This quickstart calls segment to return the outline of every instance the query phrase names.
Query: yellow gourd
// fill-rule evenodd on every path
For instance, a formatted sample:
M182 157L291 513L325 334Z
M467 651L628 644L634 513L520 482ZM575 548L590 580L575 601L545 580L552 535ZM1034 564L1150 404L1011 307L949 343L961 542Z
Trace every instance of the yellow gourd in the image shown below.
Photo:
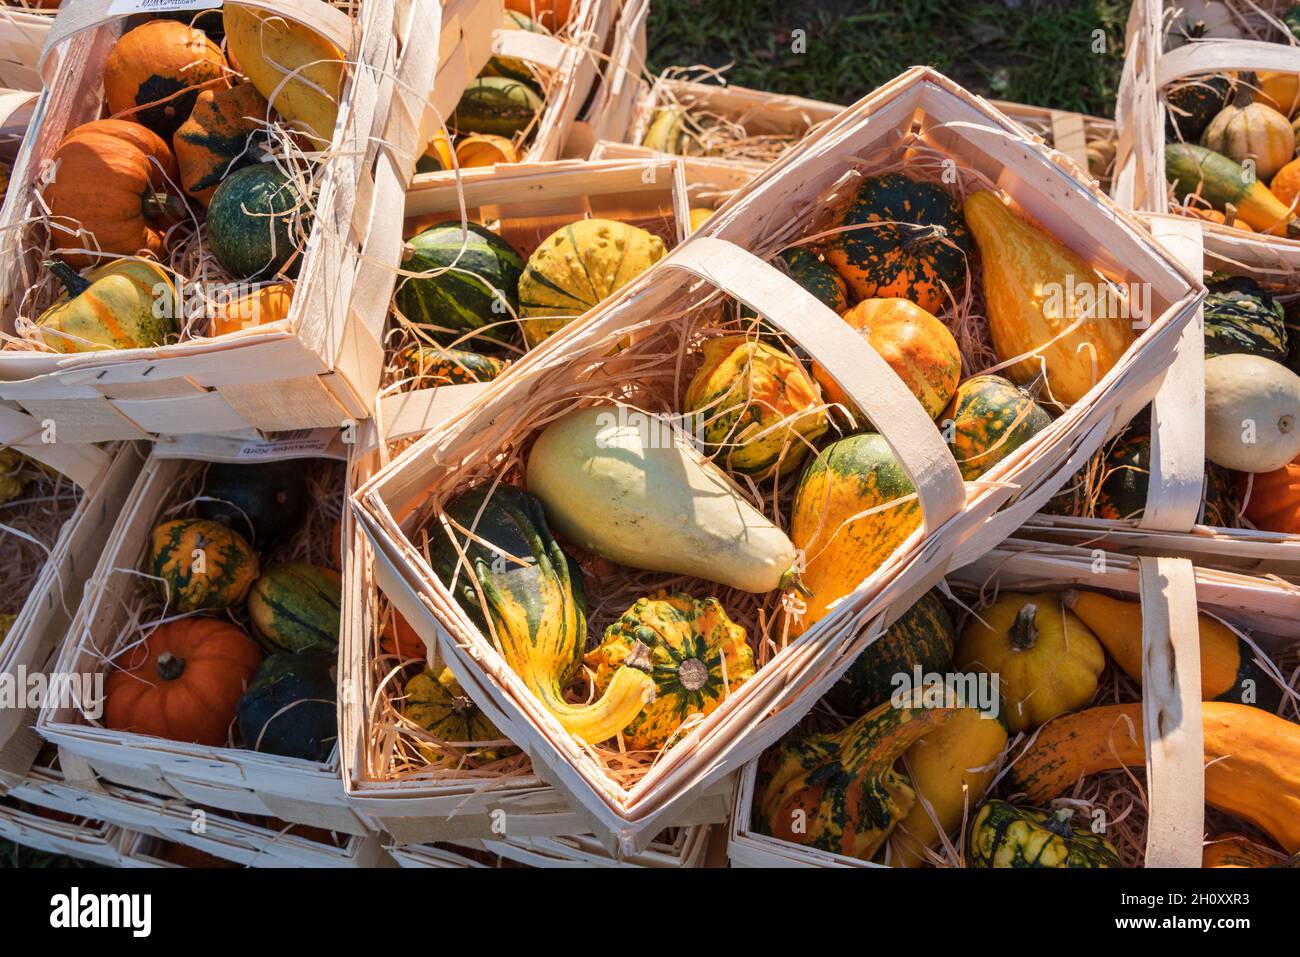
M1008 740L1006 727L998 717L986 716L974 707L958 708L950 721L925 734L905 752L906 766L917 794L929 803L934 813L933 818L920 799L915 803L891 838L893 860L899 866L918 866L924 860L923 849L938 844L940 828L945 834L953 834L965 819L972 819L980 801L995 776Z
M1257 99L1249 86L1254 74L1245 74L1239 84L1235 101L1217 114L1202 135L1201 144L1243 165L1253 161L1256 179L1266 183L1291 159L1295 146L1295 138L1288 117Z
M292 301L293 283L282 282L263 286L231 302L219 305L213 317L211 335L218 336L231 332L275 322L288 316Z
M176 300L175 289L169 277L159 266L146 261L125 259L113 261L82 276L62 261L52 260L45 265L68 290L36 320L42 339L50 348L62 353L138 348L162 345L176 330L173 317Z
M1005 375L1021 385L1032 381L1045 369L1048 385L1043 397L1069 406L1077 401L1116 364L1134 339L1133 318L1127 315L1127 306L1092 266L1056 239L1017 216L994 194L983 190L968 197L964 205L965 217L981 253L985 304L994 350L1000 362L1031 354L1008 368ZM1087 311L1092 317L1075 323Z
M979 671L1000 675L1000 693L1004 703L1008 728L1013 732L1032 730L1062 713L1084 707L1093 696L1106 660L1101 644L1080 618L1064 607L1061 593L1046 592L1035 594L1007 593L969 619L956 649L955 662L962 671Z

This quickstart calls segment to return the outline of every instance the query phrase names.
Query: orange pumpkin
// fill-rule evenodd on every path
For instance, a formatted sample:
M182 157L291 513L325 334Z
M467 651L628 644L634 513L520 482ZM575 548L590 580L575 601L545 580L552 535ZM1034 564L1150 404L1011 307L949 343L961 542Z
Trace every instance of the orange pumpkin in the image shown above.
M426 649L423 641L403 616L394 608L390 606L385 624L381 633L380 648L383 653L404 660L426 658Z
M292 300L293 284L288 282L281 282L260 287L252 292L231 302L219 305L214 311L210 335L217 336L278 321L288 316Z
M163 232L185 211L183 201L167 193L168 181L176 182L177 166L171 150L162 139L142 125L122 120L96 120L74 128L61 142L53 157L54 176L42 191L50 212L50 225L58 257L77 268L93 264L99 258L73 252L69 249L86 248L127 255L161 253Z
M877 298L864 300L844 313L842 318L859 332L912 391L933 419L945 409L956 390L961 376L961 357L956 341L947 327L930 313L909 300L901 298ZM858 416L846 394L820 364L813 362L812 370L827 402L845 404Z
M1294 73L1277 71L1259 71L1256 87L1259 100L1285 116L1290 117L1300 108L1300 76Z
M1245 503L1244 515L1257 529L1288 534L1300 534L1300 457L1279 469L1270 472L1250 474L1243 473L1238 476L1238 495Z
M263 658L258 645L235 625L212 618L192 617L167 622L157 627L144 641L129 648L112 663L118 669L109 675L105 684L104 724L111 729L212 746L225 745L240 700Z
M572 10L573 0L505 0L505 8L529 16L551 32L555 32L567 24Z
M120 37L109 54L103 70L104 92L109 111L116 117L134 120L169 140L190 115L200 91L226 85L226 62L220 48L201 31L179 22L167 20L153 20L134 28Z
M1274 176L1269 185L1269 191L1283 203L1295 210L1297 207L1296 198L1300 193L1300 159L1293 159L1282 167Z

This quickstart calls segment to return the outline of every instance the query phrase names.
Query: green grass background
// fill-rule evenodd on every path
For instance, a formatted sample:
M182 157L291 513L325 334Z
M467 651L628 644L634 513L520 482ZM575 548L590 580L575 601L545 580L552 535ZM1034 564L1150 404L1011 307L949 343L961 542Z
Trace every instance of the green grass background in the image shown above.
M671 66L725 67L729 83L848 105L912 65L929 64L977 93L994 98L1111 117L1123 54L1123 38L1129 3L1110 0L894 0L651 0L648 34L649 69L656 74ZM77 864L0 841L0 868L66 866ZM794 30L805 30L805 52L792 52ZM1094 52L1096 30L1103 31L1105 52Z

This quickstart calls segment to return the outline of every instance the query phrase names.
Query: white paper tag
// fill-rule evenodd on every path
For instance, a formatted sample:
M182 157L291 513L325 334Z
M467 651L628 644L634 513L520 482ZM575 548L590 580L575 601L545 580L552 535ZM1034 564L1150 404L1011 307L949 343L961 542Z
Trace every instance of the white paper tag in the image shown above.
M175 12L189 10L200 10L220 8L225 0L113 0L107 12L110 16L146 13Z
M226 462L252 462L321 457L347 461L351 447L344 440L344 433L339 428L322 428L280 432L267 439L257 439L240 436L203 434L162 437L154 444L154 455L163 458Z
M275 438L265 441L245 443L238 452L239 461L270 460L326 455L334 445L339 444L339 430L328 428L295 431L277 434Z

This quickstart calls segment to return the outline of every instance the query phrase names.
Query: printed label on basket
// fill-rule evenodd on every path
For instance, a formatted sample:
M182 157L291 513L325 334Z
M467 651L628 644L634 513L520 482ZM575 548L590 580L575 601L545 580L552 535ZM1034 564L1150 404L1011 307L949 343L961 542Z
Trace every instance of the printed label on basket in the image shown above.
M159 458L230 462L249 462L322 457L346 461L352 444L356 442L357 422L345 422L337 429L327 427L280 432L265 438L252 438L245 436L194 435L161 437L155 444L154 453Z
M112 16L145 13L211 9L220 8L225 0L113 0L108 10L108 15Z

